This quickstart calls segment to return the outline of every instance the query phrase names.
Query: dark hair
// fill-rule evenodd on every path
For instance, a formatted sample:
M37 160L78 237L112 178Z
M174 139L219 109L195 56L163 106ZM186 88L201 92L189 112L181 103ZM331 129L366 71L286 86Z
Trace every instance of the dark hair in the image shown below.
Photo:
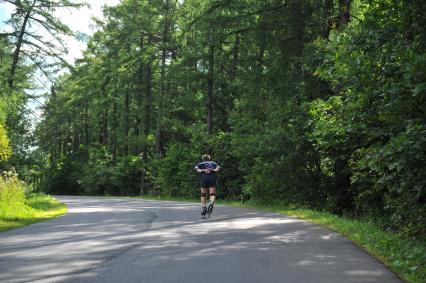
M205 161L210 161L211 160L211 156L209 154L206 154L202 155L202 160Z

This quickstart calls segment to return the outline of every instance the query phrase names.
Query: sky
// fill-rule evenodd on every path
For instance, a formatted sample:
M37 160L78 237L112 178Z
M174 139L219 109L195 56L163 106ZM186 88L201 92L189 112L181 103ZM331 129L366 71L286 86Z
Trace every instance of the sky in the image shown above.
M117 5L121 0L86 0L86 2L90 3L90 7L85 7L78 9L58 9L54 15L71 28L72 31L84 33L91 36L95 31L93 22L91 17L102 18L102 8L104 5L113 6ZM68 63L73 64L75 59L82 57L82 52L86 47L86 43L79 41L72 37L67 37L65 40L67 47L68 45L69 52L65 57ZM0 31L7 31L10 29L4 24L10 17L14 10L13 5L4 2L0 0ZM36 75L35 81L40 85L40 89L35 92L46 93L50 88L50 83L39 71ZM28 106L32 111L35 119L39 119L40 113L39 105L44 103L44 99L42 97L36 101L30 102ZM49 36L44 30L40 30L40 34L48 38Z
M102 18L102 6L106 5L110 6L114 6L118 4L121 0L94 0L86 2L90 2L90 7L85 7L78 10L63 9L57 12L56 15L64 23L70 27L74 32L82 32L88 35L93 34L94 30L93 24L92 17ZM68 62L73 62L75 58L81 57L82 52L85 48L86 44L78 41L73 38L68 39L69 53L66 57Z

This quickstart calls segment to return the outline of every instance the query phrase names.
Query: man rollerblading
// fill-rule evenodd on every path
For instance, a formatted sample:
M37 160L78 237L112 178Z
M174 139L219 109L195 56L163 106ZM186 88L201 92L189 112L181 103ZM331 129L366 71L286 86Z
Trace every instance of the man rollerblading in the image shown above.
M213 210L216 193L217 181L217 173L221 170L220 166L216 163L212 161L210 155L204 154L202 157L202 162L198 163L194 168L200 175L201 207L202 207L201 218L209 217ZM209 204L207 207L206 205L207 192L209 195Z

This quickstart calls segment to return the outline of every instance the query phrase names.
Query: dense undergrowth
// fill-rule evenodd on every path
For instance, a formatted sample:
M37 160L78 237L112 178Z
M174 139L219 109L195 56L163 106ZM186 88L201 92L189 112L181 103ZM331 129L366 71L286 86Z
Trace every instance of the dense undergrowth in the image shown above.
M3 231L27 225L32 223L56 217L65 213L66 209L65 205L59 202L47 195L28 191L27 186L24 182L20 181L16 176L11 175L9 176L0 176L0 231Z

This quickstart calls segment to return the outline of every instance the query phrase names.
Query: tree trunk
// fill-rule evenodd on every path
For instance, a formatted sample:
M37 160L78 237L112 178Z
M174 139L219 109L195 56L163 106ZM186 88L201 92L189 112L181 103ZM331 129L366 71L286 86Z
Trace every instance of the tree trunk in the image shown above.
M335 162L335 166L334 170L335 174L334 187L334 194L336 201L333 213L341 215L346 211L355 211L354 202L354 194L351 189L351 171L348 164L350 164L346 158L338 158Z
M64 147L63 154L69 154L70 152L71 147L72 143L71 132L71 128L72 122L71 117L68 117L68 121L66 125L67 125L66 130L66 136L64 140Z
M328 38L330 33L333 28L335 28L336 21L335 12L335 5L334 0L325 0L322 9L324 19L328 19L324 28L323 35L324 38Z
M339 29L345 28L344 27L349 22L350 18L350 12L351 0L339 0Z
M124 151L123 149L124 156L127 156L129 152L129 143L130 115L130 105L131 101L130 92L130 87L128 82L127 84L125 96L124 115Z
M76 117L70 121L70 128L73 132L72 147L72 151L74 152L78 151L79 145L82 143L84 131L84 126L83 128L84 122L84 112L77 111L76 112L72 117ZM84 111L84 105L83 107L83 111Z
M258 33L259 31L259 50L257 54L257 61L259 69L261 69L263 68L264 60L264 55L266 47L266 41L267 27L264 19L262 17L260 20L259 28Z
M111 141L112 155L112 159L114 164L116 163L117 157L117 151L118 143L117 145L118 118L118 108L116 99L113 96L113 103L112 128L113 128Z
M240 35L241 34L237 33L235 35L235 43L233 51L233 63L231 75L231 80L232 82L235 78L237 73L238 61L239 57L240 39Z
M209 63L208 70L208 76L207 80L208 87L207 92L208 96L207 107L207 117L208 135L212 135L213 133L213 118L214 104L213 106L214 100L214 52L213 33L212 29L210 26L209 37L209 50L208 59Z
M108 109L110 108L105 105L103 106L104 110L101 116L100 127L99 137L99 141L100 145L107 145L108 141ZM107 96L106 87L109 82L110 78L108 76L101 86L100 96L100 100L105 99L106 99Z
M142 167L141 174L140 191L140 195L143 195L147 191L146 184L146 165L148 158L148 146L147 142L151 127L151 120L152 98L152 65L151 67L152 62L151 61L146 65L145 80L145 91L146 95L145 106L144 124L143 128L144 140L142 158ZM148 46L151 44L152 40L151 36L148 36Z
M89 146L90 142L89 128L88 105L85 105L84 110L84 133L85 137L84 138L84 142L85 146Z
M138 77L137 88L138 94L136 97L137 112L136 121L135 132L135 136L139 137L143 132L142 116L143 114L142 110L143 104L143 95L144 97L143 88L144 64L142 59L139 66ZM142 34L141 38L141 42L140 46L142 50L144 45L143 42L144 39ZM141 148L140 147L135 150L139 152L140 152Z
M25 15L24 19L18 38L15 49L10 72L9 76L8 83L9 88L13 88L14 84L14 79L16 71L22 45L23 41L23 37L25 33L27 24L33 8L37 0L34 0L30 8Z
M164 23L162 38L161 62L160 77L160 92L159 99L158 103L157 116L155 151L157 155L161 157L162 151L162 126L164 102L166 94L165 90L166 60L168 48L167 44L168 44L169 40L168 40L170 24L171 19L170 18L170 0L166 0L164 4L167 8L164 15L165 18Z
M151 62L147 65L146 70L146 96L145 107L144 128L144 132L145 138L147 138L151 129L151 121L152 101L152 69Z
M165 46L162 51L161 63L160 78L160 92L158 104L156 124L156 136L155 151L158 156L161 156L162 150L161 146L162 146L161 134L162 128L162 121L165 92L165 71L166 53Z

